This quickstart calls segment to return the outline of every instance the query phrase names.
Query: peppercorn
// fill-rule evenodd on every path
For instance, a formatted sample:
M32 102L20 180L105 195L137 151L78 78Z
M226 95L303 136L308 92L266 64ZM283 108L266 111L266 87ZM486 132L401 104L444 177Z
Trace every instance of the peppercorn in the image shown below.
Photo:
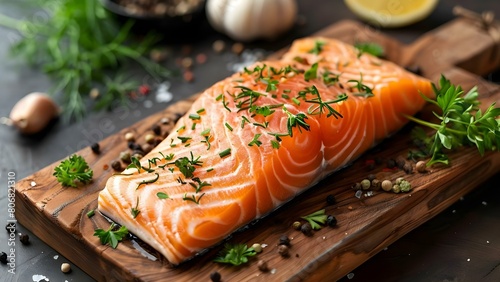
M151 128L155 135L159 135L157 136L161 135L161 127L158 125L156 124L151 127L153 128Z
M61 266L61 271L64 273L69 273L71 270L71 265L68 263L62 263Z
M369 189L371 185L371 181L367 179L365 179L361 181L361 186L363 190L367 190Z
M332 215L328 215L327 218L327 222L326 220L327 225L331 227L335 227L337 224L337 219Z
M190 69L193 65L193 59L189 57L186 57L181 60L181 66L186 69Z
M131 132L127 132L124 137L126 141L135 141L135 137L133 133Z
M27 245L30 244L29 237L29 235L27 234L21 234L20 237L20 241L23 245Z
M326 197L326 201L328 205L334 205L336 203L336 199L334 195L330 194Z
M143 158L144 156L141 152L137 151L135 151L132 156L134 158L138 159L138 160Z
M144 153L146 153L146 154L150 152L153 148L154 147L150 144L144 144L142 147Z
M257 264L258 268L261 272L267 272L268 270L268 266L267 262L263 260L259 260Z
M166 117L163 117L160 121L161 123L165 125L169 123L170 122L170 118Z
M186 82L190 82L194 81L194 73L191 71L185 70L187 71L183 72L183 78Z
M354 190L358 190L362 189L362 187L360 183L357 183L353 184L351 188Z
M371 182L371 187L375 190L380 190L381 186L381 181L378 179L373 179Z
M120 161L116 160L114 160L113 162L112 160L111 167L114 168L112 169L116 171L120 171L122 170L122 166Z
M155 136L152 134L147 134L145 137L145 141L150 144L153 144L155 141Z
M288 257L289 255L289 247L285 245L279 245L278 248L278 253L283 257Z
M389 159L386 164L387 168L390 168L391 169L395 167L396 165L396 163L394 159Z
M244 49L244 45L242 43L238 43L238 42L233 44L231 50L234 54L238 55L242 53Z
M302 224L302 225L300 229L303 234L307 236L312 236L313 234L312 230L313 231L312 227L310 223L306 223Z
M395 193L400 193L401 191L400 186L398 184L394 184L392 188L392 191Z
M372 181L377 177L373 174L369 174L367 177L367 179L370 181Z
M396 164L399 169L403 169L404 165L405 167L406 161L403 157L399 156L396 159Z
M256 253L261 253L262 251L262 245L258 243L255 243L250 247L254 249Z
M405 163L403 167L403 171L404 170L406 174L409 174L413 173L413 166L409 163Z
M98 143L94 143L91 145L91 149L93 153L98 154L100 153L100 145Z
M8 260L7 262L7 254L5 252L1 252L0 255L0 262L4 264L7 264Z
M219 272L215 271L210 274L210 278L212 282L217 282L221 281L221 274Z
M418 161L416 164L416 170L420 173L425 173L427 171L427 167L425 162L423 161Z
M301 225L302 225L299 221L295 221L292 225L292 226L295 230L299 230L301 229Z
M142 151L142 147L138 144L133 142L129 142L128 144L128 148L134 151Z
M215 52L220 53L225 49L225 42L221 40L216 40L215 42L214 40L212 47Z
M200 64L204 64L207 60L207 56L203 53L199 53L201 54L197 54L195 58L197 63Z
M395 184L399 185L404 179L403 177L399 177L395 180Z
M128 163L132 162L131 161L131 155L129 151L124 151L120 153L120 158L123 162Z
M393 186L392 181L388 180L384 180L383 182L382 180L381 188L385 191L391 191L392 187Z
M277 245L283 245L290 246L290 240L288 236L286 235L282 235L279 240L279 244Z

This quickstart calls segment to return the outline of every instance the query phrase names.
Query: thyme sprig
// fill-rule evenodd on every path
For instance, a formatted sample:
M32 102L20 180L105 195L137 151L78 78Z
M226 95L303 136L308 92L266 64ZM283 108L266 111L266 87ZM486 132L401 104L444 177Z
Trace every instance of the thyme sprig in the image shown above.
M339 95L336 99L327 101L323 101L319 92L315 86L313 85L310 93L316 96L316 97L305 101L309 103L318 104L316 105L311 105L308 109L308 114L313 115L322 115L327 110L327 117L333 116L338 119L344 117L340 113L333 108L330 104L337 103L347 100L348 96L344 93Z
M484 112L479 108L478 92L476 87L472 88L469 92L465 93L460 86L453 85L446 77L442 75L439 82L439 86L432 84L433 90L436 96L435 100L422 96L426 101L439 107L440 113L433 112L440 122L436 123L422 120L412 116L405 115L405 117L419 124L435 130L435 132L431 138L432 142L422 142L429 144L428 153L431 157L427 164L429 166L438 163L449 164L449 159L444 150L451 150L465 145L472 146L476 146L482 156L486 150L500 150L500 112L500 108L495 108L495 103L491 104ZM421 131L415 134L422 135Z
M306 131L310 131L310 127L305 120L307 119L307 116L303 113L300 112L295 115L288 111L286 107L284 105L282 109L284 111L283 112L287 114L288 118L287 123L288 135L293 138L293 128L295 127L299 129L299 132L301 132L301 128L305 129Z

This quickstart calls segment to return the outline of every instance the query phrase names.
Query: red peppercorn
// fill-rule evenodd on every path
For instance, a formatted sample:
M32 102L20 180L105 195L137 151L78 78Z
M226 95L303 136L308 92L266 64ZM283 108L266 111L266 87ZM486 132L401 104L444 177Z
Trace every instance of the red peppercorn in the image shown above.
M150 87L147 85L141 85L138 90L141 95L145 95L149 94L150 90Z

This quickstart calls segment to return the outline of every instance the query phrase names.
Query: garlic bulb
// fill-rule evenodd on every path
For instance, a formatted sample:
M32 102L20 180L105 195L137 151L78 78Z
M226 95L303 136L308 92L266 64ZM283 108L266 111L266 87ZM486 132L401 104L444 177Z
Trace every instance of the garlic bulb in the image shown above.
M293 26L297 15L297 7L296 0L208 0L206 8L207 17L212 26L217 30L224 33L235 40L248 41L260 38L273 39Z
M49 123L53 119L59 114L59 109L55 102L47 95L39 92L35 92L27 95L16 103L10 113L10 121L21 133L28 134L33 134L39 132L45 128Z

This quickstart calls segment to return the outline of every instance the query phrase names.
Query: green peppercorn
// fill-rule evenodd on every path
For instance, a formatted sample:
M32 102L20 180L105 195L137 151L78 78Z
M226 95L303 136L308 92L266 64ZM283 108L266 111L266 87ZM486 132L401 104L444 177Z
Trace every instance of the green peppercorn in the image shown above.
M369 189L371 185L371 181L367 179L363 179L361 182L361 186L363 190L367 190Z
M395 180L395 184L399 185L404 179L403 177L399 177Z
M410 182L406 180L402 180L399 185L400 187L401 192L408 192L412 190L412 187Z
M381 188L385 191L391 191L392 187L393 186L392 181L388 180L384 180L383 182L382 180Z
M262 245L258 243L255 243L250 247L254 249L256 253L261 253L263 249L262 250Z
M302 224L298 221L295 221L292 225L292 227L296 230L300 230Z
M392 188L392 191L395 193L400 193L401 191L401 189L399 185L398 184L394 184Z

